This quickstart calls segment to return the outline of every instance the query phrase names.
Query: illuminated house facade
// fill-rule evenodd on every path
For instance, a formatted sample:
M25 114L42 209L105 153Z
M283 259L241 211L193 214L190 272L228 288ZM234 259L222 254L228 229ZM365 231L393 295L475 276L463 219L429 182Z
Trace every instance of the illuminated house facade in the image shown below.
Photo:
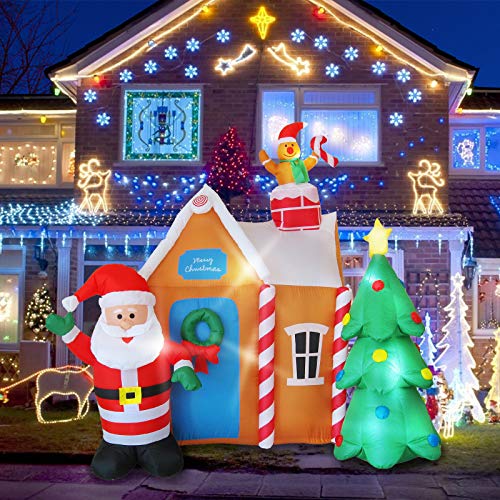
M500 204L500 129L494 122L500 115L500 99L480 98L481 92L466 95L478 70L444 53L361 0L293 0L268 2L228 0L162 0L46 71L65 97L48 98L45 104L0 100L0 140L10 152L2 160L2 186L0 288L4 291L7 279L14 279L19 289L18 302L10 306L11 333L2 333L3 371L13 378L22 341L33 337L23 326L23 310L36 288L46 281L62 313L60 302L103 263L122 262L140 268L167 231L178 210L201 188L205 178L203 171L220 136L232 125L246 144L254 182L250 195L233 198L230 209L238 220L259 221L269 219L268 193L275 185L258 161L258 150L275 151L278 132L288 122L305 121L310 124L300 135L304 155L313 134L329 135L328 147L341 161L335 170L321 163L312 172L312 182L318 186L324 211L338 211L344 273L354 292L368 263L367 246L362 238L377 216L393 230L389 258L421 312L429 312L433 331L438 332L447 320L443 307L448 303L451 276L462 269L462 256L469 234L481 226L480 235L474 239L474 254L482 268L466 295L481 382L487 384L494 322L499 320L497 289L500 260L499 216ZM25 183L21 185L13 148L20 146L21 161L30 163L30 143L56 144L56 153L44 151L43 168L22 166ZM97 304L90 302L78 311L78 321L89 334L98 315ZM72 360L63 343L56 343L52 363L60 366ZM17 202L49 207L44 213L17 206ZM26 182L30 168L36 172L43 185ZM55 102L66 110L62 115L48 113ZM38 278L42 260L47 261L47 278ZM71 190L69 163L74 160L76 174ZM7 131L16 124L23 124L17 138ZM55 174L44 184L55 157ZM76 210L81 204L88 212L82 215Z

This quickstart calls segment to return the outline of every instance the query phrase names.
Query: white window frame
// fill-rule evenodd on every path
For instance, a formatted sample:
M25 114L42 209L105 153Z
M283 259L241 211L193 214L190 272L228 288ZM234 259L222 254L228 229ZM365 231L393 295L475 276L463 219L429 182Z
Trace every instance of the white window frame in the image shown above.
M256 126L256 135L257 139L256 158L257 164L261 164L257 154L262 148L263 93L284 91L294 92L295 96L295 122L301 121L301 117L302 109L339 110L372 109L378 111L378 149L377 160L373 162L342 162L342 166L351 167L374 167L384 166L382 159L382 113L381 90L380 85L334 85L308 86L278 85L259 85L258 102L258 108ZM346 105L308 104L304 104L304 96L305 92L327 92L331 91L349 93L356 91L373 91L375 94L375 104L371 105L359 104ZM319 166L325 166L322 160Z
M488 177L497 175L500 176L500 171L490 171L486 170L486 128L500 128L500 123L484 123L472 122L470 123L450 124L449 145L449 172L450 176L457 177L483 176ZM480 167L479 169L468 168L466 169L455 169L453 166L453 158L454 154L453 147L453 132L457 130L470 130L472 129L478 129L480 133L479 147L480 151L479 159Z
M479 328L479 315L478 311L479 289L479 279L482 274L500 275L500 258L477 258L478 268L472 287L473 296L472 315L472 332L474 338L494 338L495 329L483 329Z
M176 85L170 84L132 84L122 85L121 90L121 101L119 115L119 145L118 158L112 165L116 167L139 166L146 166L151 163L161 166L183 165L196 166L203 166L203 135L204 103L204 93L205 89L203 84L181 84ZM168 91L200 90L199 119L198 148L198 160L182 160L178 159L166 160L128 160L124 159L124 148L126 111L125 106L125 93L128 91L143 91Z
M4 245L2 251L17 251L21 252L21 267L0 267L0 275L17 275L19 280L18 293L18 331L17 335L18 343L0 343L0 352L18 353L20 349L20 343L23 339L24 325L24 320L25 316L24 311L25 304L24 300L25 288L26 249L26 246L16 245Z
M323 336L328 332L329 327L321 324L311 323L300 323L285 328L285 332L290 336L292 344L292 355L293 377L287 379L287 386L301 386L324 385L324 377L319 377L322 349L322 342ZM301 333L306 333L306 348L305 353L296 354L296 348L295 335ZM316 332L320 334L319 340L318 353L311 354L309 351L310 345L310 332ZM297 378L297 365L296 363L297 357L305 357L305 378L301 379ZM309 358L313 356L318 358L316 370L316 377L312 378L308 378L309 370Z
M28 184L12 183L0 184L0 188L13 189L67 189L73 186L73 181L64 183L62 170L63 164L63 144L70 143L75 146L75 141L61 136L62 127L71 125L75 126L75 122L66 120L57 120L48 116L49 121L55 120L49 125L54 125L55 135L20 136L12 137L8 137L4 136L0 137L0 146L10 143L20 143L41 144L54 143L56 147L56 169L55 182L51 184ZM0 121L1 126L7 126L11 125L15 126L24 125L39 125L40 121L30 120L23 120L13 121L12 119L7 121Z

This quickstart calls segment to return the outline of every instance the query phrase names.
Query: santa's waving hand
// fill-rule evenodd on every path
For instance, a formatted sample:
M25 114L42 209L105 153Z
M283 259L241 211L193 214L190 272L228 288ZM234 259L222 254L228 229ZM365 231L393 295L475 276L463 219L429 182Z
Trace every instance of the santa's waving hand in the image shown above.
M170 430L170 390L172 382L180 382L186 390L200 389L201 384L193 369L189 353L183 346L165 339L159 322L154 311L155 299L146 282L135 270L123 265L111 264L100 267L74 295L63 300L63 305L69 312L65 317L50 315L46 322L47 328L56 335L60 335L71 351L85 363L93 366L95 393L102 423L103 439L92 461L91 468L96 475L105 479L116 479L125 475L138 464L151 474L158 476L168 476L180 471L184 465L180 448ZM72 313L79 303L95 295L100 295L99 304L102 311L91 338L76 328Z

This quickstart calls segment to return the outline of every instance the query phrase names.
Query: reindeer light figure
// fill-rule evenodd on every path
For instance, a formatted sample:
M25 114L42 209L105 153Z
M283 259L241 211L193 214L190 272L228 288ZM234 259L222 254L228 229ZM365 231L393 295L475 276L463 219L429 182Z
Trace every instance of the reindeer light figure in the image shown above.
M419 162L418 167L418 171L408 172L408 175L412 181L415 198L413 209L413 215L417 215L421 213L424 215L431 215L435 213L443 214L444 211L440 202L437 197L438 189L444 186L445 182L441 177L441 166L435 162L431 163L429 160L425 159Z
M92 159L85 163L81 164L79 168L79 179L76 185L84 192L84 197L80 205L80 210L87 210L94 215L101 210L104 212L108 212L107 197L108 180L111 174L111 170L100 171L100 162L96 159Z

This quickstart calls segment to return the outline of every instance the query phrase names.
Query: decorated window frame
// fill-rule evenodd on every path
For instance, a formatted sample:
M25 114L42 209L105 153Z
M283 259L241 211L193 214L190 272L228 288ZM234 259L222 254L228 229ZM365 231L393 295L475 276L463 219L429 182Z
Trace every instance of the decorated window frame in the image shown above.
M353 166L357 167L372 166L383 166L382 153L382 135L383 131L381 103L381 90L380 85L361 85L329 85L298 87L294 86L272 85L259 85L258 114L256 134L258 144L257 152L266 147L270 150L266 152L272 156L276 154L276 145L272 145L277 139L280 129L285 125L294 121L305 121L309 123L307 128L299 134L299 143L305 155L309 149L310 134L323 134L332 137L336 135L323 130L314 130L314 124L305 113L327 113L331 111L341 113L351 113L364 111L372 113L374 119L366 130L374 136L369 139L372 146L376 146L376 156L370 159L362 158L358 160L342 160L342 154L330 138L330 148L342 163L342 166ZM265 123L266 113L264 108L266 94L279 93L288 94L288 106L281 105L278 109L282 112L281 121L276 119L271 132ZM312 102L315 96L319 98L320 94L327 101L330 96L330 102ZM348 101L348 96L357 97L358 102L341 102ZM263 134L275 136L275 139L266 140ZM293 106L290 100L293 94ZM321 159L320 165L326 165Z
M321 324L311 323L300 323L285 328L285 332L290 336L292 344L292 357L293 377L287 379L287 386L301 386L324 385L324 377L319 377L321 361L322 347L323 336L328 332L329 327ZM317 348L311 352L311 343L312 334L317 334ZM302 345L299 346L299 341L304 334L304 351L299 353L297 347L302 351ZM301 377L302 373L301 360L304 360L303 373L304 377ZM314 376L311 376L311 368L314 372ZM314 367L313 357L317 366Z
M474 337L493 338L497 327L493 323L486 327L485 322L484 314L480 314L479 308L482 300L481 282L483 275L497 280L500 284L500 258L478 258L478 271L473 283L472 293L473 297L472 316L473 333ZM494 290L492 297L487 297L488 304L485 306L489 308L489 299L491 299L491 313L491 317L488 321L492 318L496 321L500 321L498 317L500 306L500 295L496 296Z
M132 86L122 88L122 104L123 102L120 161L129 164L142 164L153 161L160 164L184 163L195 164L201 163L203 89L200 85L153 86ZM134 121L134 114L137 114L138 124ZM173 134L179 134L178 138Z
M449 145L449 174L455 176L491 176L500 174L500 124L496 122L489 123L472 121L469 123L451 124L450 128ZM498 159L495 158L495 152L498 157ZM489 152L490 146L493 151ZM491 147L498 144L495 148Z

